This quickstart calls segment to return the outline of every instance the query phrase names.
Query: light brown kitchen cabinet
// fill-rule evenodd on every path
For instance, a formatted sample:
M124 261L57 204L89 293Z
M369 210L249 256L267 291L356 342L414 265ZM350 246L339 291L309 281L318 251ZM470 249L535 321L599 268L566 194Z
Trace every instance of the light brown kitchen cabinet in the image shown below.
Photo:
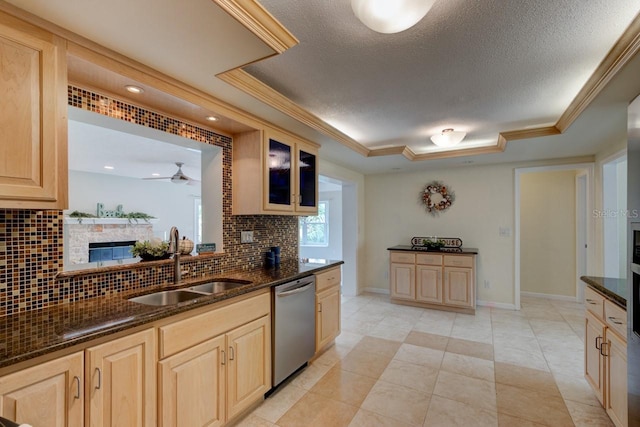
M154 329L149 329L90 348L86 350L86 383L87 390L86 425L92 427L127 426L150 427L156 426L156 342Z
M585 292L585 378L592 388L614 424L618 427L627 427L628 423L627 406L627 351L626 336L627 320L626 311L592 288L586 287Z
M0 13L0 90L2 97L0 104L0 132L2 139L0 146L0 209L67 209L67 189L66 52L65 40L6 14Z
M270 310L271 298L267 289L257 295L177 321L159 327L160 339L159 386L160 426L165 427L187 426L192 427L223 425L249 407L262 399L264 394L271 388L271 321Z
M271 327L270 316L265 316L248 324L237 328L226 334L227 354L228 363L227 368L227 411L229 420L260 399L271 388L270 367L270 357Z
M1 401L0 416L22 423L27 423L35 427L41 426L62 427L83 427L84 393L83 372L84 358L82 351L11 374L4 376L0 379L0 397Z
M408 304L431 308L450 309L467 312L475 312L475 255L469 254L414 253L407 251L390 251L390 293L392 302Z
M246 132L234 135L233 152L233 215L271 214L286 215L316 215L318 207L318 145L299 139L273 129Z
M332 343L341 331L341 267L336 267L324 271L315 275L316 277L316 354Z
M226 384L225 373L225 336L219 336L175 355L159 363L159 398L162 403L159 426L207 426L214 427L223 425L226 418L224 397Z

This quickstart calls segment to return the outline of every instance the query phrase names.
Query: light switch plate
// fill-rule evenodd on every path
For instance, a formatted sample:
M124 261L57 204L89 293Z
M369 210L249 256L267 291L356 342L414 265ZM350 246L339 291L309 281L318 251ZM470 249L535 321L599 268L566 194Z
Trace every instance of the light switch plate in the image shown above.
M253 241L253 231L241 231L241 243L252 243Z

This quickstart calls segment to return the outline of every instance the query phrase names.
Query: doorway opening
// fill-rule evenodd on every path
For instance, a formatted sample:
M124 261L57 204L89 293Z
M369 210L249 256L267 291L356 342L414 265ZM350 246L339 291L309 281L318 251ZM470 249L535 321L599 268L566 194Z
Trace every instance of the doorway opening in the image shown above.
M342 293L346 296L357 296L357 201L355 184L326 176L320 174L319 178L318 201L319 207L317 216L299 217L299 254L300 258L343 260L342 273Z
M603 269L604 277L627 279L627 217L626 213L627 205L627 156L625 152L621 152L605 160L602 167L602 176L603 182L602 186L603 210L599 215L602 219L603 233Z
M547 298L578 301L582 298L583 286L579 278L586 273L591 257L591 228L589 220L589 214L592 203L590 192L592 187L593 164L567 165L516 169L515 180L515 230L515 274L514 301L516 309L520 309L521 295L541 296Z

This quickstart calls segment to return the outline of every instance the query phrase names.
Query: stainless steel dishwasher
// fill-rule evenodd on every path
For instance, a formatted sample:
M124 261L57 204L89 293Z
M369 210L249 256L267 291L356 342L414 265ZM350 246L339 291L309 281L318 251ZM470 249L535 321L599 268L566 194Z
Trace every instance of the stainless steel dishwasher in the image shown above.
M273 306L273 343L272 372L274 388L309 361L315 353L315 276L310 276L280 285L274 287L272 296Z

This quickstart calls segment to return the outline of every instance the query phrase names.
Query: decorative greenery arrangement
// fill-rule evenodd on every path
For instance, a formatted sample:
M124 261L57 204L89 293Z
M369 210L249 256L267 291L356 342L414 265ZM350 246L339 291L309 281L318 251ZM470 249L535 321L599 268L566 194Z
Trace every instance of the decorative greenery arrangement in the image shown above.
M129 223L132 223L132 221L139 222L138 220L143 220L148 223L150 219L156 219L152 216L143 212L135 212L125 213L123 212L114 218L125 218L129 220ZM75 210L69 214L69 217L78 219L78 221L81 225L82 219L89 218L103 218L96 215Z
M441 248L445 246L445 241L441 239L433 238L431 239L424 239L423 242L423 246L428 248L429 249L438 250Z
M427 212L436 217L441 212L449 208L453 204L455 197L454 193L449 189L440 181L434 181L427 184L421 194L421 200L424 205Z
M139 256L143 261L165 259L169 257L169 243L156 238L155 238L150 241L136 241L132 248L131 252L133 256Z

